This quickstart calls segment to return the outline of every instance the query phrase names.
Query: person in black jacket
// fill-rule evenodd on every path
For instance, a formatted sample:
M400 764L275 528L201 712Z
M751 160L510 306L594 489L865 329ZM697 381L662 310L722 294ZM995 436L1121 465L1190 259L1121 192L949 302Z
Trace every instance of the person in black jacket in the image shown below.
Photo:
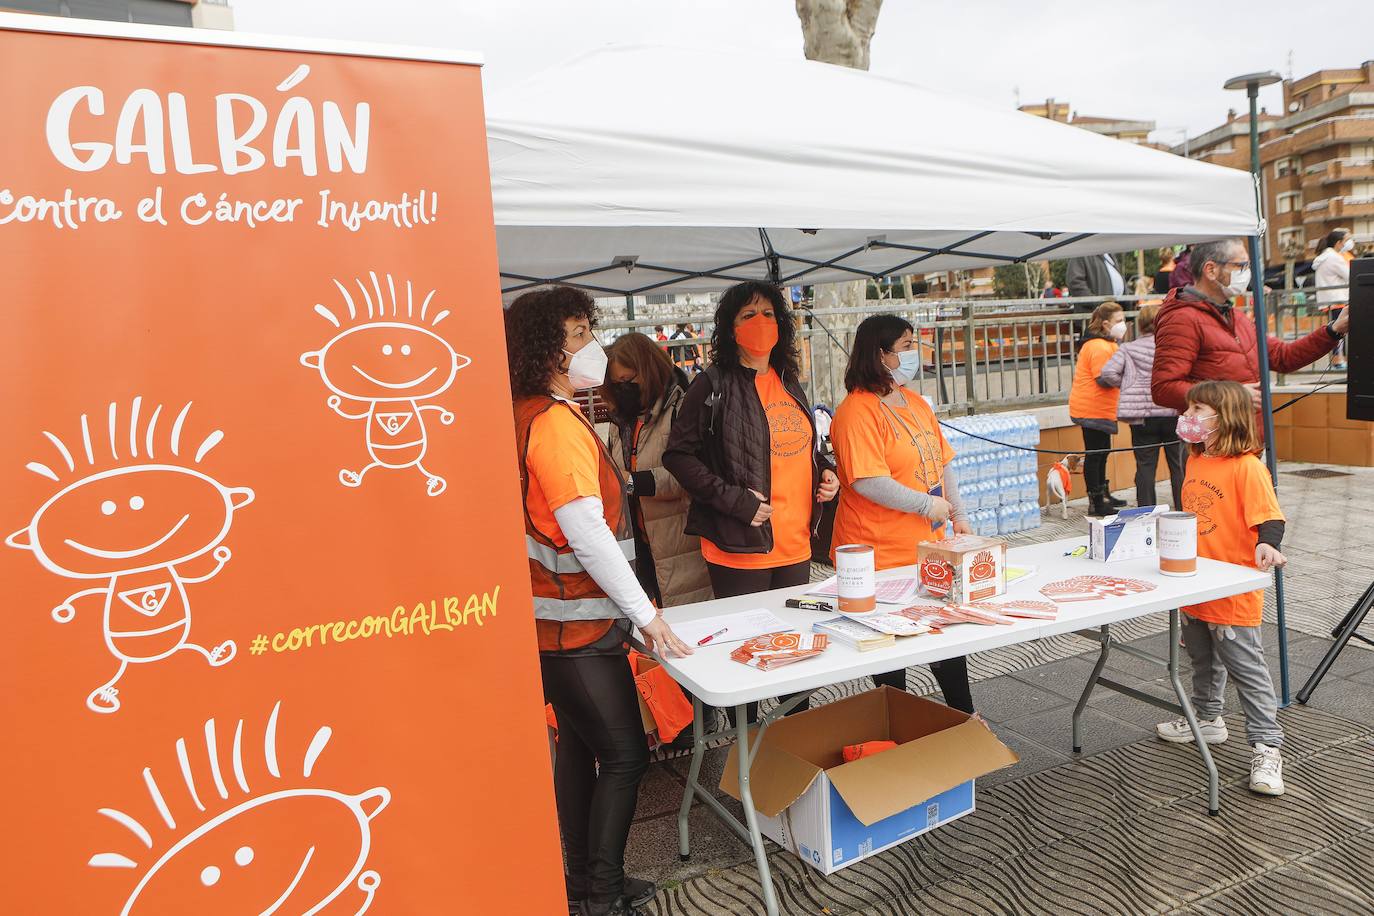
M685 532L699 536L716 597L728 597L805 584L809 581L811 538L821 520L821 503L834 499L840 484L830 461L821 455L813 417L799 379L799 357L795 344L795 328L781 291L770 283L750 281L729 288L719 300L711 342L711 366L692 381L672 430L662 463L692 497Z

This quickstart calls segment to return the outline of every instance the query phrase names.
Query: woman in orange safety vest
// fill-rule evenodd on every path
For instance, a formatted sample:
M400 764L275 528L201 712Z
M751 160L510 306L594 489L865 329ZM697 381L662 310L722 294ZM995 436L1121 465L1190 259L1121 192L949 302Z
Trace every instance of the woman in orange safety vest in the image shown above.
M572 399L577 391L602 385L608 360L592 334L596 307L583 291L558 286L525 293L506 312L506 331L521 478L527 547L544 692L560 724L555 766L555 792L566 857L570 912L589 916L632 916L655 895L654 884L624 875L624 850L648 756L635 681L626 657L632 623L649 647L658 645L675 655L691 654L652 607L632 568L633 544L624 487L606 449Z

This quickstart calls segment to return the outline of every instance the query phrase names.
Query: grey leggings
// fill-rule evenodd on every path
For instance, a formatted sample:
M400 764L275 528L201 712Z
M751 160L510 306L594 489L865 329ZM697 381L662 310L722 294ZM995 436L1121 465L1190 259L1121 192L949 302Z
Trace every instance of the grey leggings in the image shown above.
M1222 714L1225 688L1228 674L1235 682L1245 717L1248 744L1282 745L1283 733L1276 720L1277 704L1270 673L1264 658L1261 627L1232 627L1235 638L1223 638L1221 632L1213 633L1206 622L1192 619L1185 614L1181 616L1183 643L1191 659L1193 688L1192 703L1199 719L1213 719Z

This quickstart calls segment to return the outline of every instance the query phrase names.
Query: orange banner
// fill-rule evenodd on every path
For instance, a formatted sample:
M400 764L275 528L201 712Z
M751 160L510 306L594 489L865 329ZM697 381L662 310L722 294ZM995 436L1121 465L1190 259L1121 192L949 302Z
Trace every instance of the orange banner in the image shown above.
M23 31L64 28L53 21L8 16L0 26L0 233L5 331L0 336L0 567L6 627L0 645L0 701L7 740L0 775L10 788L3 867L7 911L17 913L324 913L555 912L564 901L521 521L498 286L479 68L451 61L149 40Z

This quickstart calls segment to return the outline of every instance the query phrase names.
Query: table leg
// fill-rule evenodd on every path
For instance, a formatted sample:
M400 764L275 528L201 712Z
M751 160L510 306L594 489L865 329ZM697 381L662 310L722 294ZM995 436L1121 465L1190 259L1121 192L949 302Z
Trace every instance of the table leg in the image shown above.
M698 781L705 748L705 734L702 705L699 698L693 697L694 715L692 727L694 739L692 757L682 803L678 817L678 825L680 849L680 857L685 860L690 857L689 813Z
M1208 775L1208 814L1216 817L1219 813L1219 780L1218 771L1209 749L1203 738L1188 692L1184 689L1179 670L1180 612L1176 609L1170 611L1169 650L1169 676L1184 717L1188 723Z
M744 813L749 842L753 849L767 916L778 916L778 906L773 885L764 842L759 829L750 786L750 771L755 748L749 746L749 725L746 705L736 706L737 756L739 768L740 800ZM760 728L755 744L762 738L763 728Z
M1081 732L1080 719L1083 712L1105 666L1110 651L1110 639L1109 626L1104 625L1100 628L1101 634L1099 639L1100 645L1099 657L1081 696L1072 714L1072 749L1075 754L1081 753Z

